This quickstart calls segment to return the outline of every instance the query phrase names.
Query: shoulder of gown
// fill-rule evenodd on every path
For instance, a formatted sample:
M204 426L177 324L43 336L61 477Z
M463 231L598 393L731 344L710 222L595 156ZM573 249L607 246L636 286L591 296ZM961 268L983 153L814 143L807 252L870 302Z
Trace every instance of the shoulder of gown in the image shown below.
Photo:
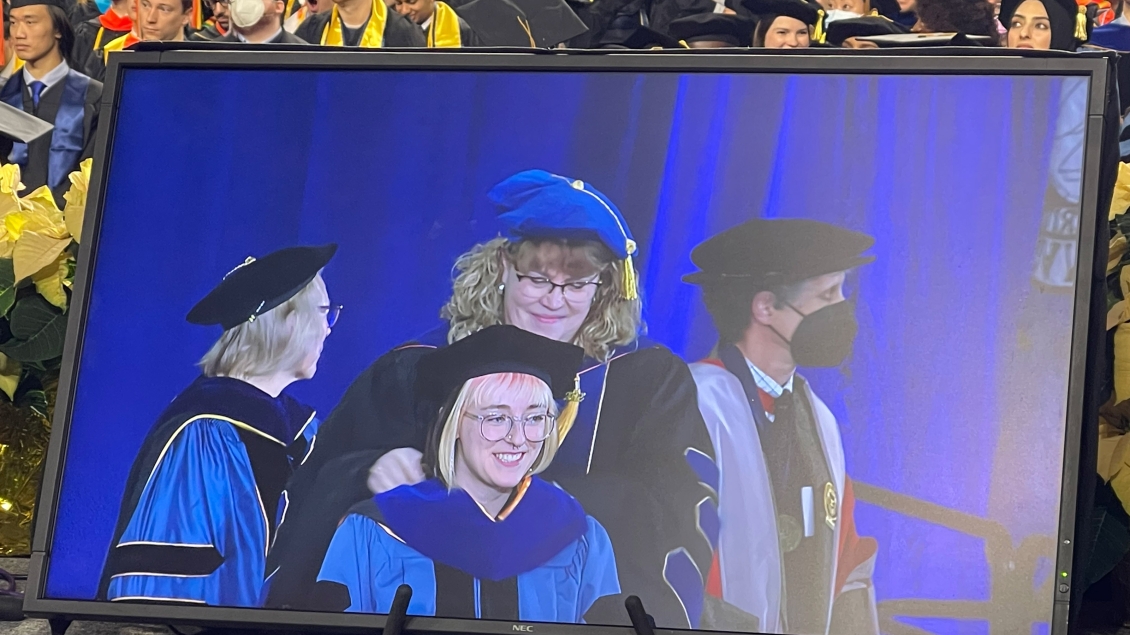
M308 43L317 45L321 43L322 32L328 23L332 12L326 11L318 13L309 13L293 34Z
M391 48L423 48L427 46L427 41L422 29L410 21L394 11L390 10L387 15L384 31L384 47Z

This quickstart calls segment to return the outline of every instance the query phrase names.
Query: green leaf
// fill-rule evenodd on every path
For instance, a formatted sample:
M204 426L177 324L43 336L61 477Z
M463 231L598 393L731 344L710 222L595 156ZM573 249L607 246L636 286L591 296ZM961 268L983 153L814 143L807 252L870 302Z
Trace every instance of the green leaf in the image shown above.
M0 260L0 316L5 316L15 303L16 293L14 273L14 265L12 259L4 258Z
M13 339L0 345L0 351L17 361L24 362L39 362L52 359L62 354L65 338L66 316L39 295L31 295L20 300L12 310L10 320Z

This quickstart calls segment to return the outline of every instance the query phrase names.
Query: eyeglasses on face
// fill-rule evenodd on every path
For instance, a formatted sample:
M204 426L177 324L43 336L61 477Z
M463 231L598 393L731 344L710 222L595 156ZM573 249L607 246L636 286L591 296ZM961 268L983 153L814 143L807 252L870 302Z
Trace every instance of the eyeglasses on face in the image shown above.
M546 440L552 432L555 426L556 417L547 413L532 414L525 417L516 417L500 413L490 413L483 415L464 413L465 417L478 420L481 437L490 442L496 442L510 437L515 424L520 424L526 440L536 443Z
M552 294L556 289L560 288L564 297L570 300L579 300L586 299L590 293L602 284L599 279L576 281L559 284L554 282L543 276L518 273L514 272L518 280L518 285L522 292L532 297L539 297Z
M327 327L333 328L340 318L341 313L344 308L343 305L323 305L318 308L326 312Z

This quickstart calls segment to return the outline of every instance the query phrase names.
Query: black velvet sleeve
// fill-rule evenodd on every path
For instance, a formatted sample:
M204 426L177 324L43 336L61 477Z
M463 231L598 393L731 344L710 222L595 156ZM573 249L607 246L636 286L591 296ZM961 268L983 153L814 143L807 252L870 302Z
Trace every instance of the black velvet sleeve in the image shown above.
M81 160L93 157L99 122L100 108L103 91L103 85L100 81L92 80L88 85L84 106L84 145ZM69 189L69 180L66 185Z
M689 370L683 361L664 348L654 347L611 361L589 474L556 477L558 484L576 497L586 510L606 528L612 541L623 593L639 595L646 609L661 627L687 627L688 614L662 574L667 554L682 548L689 554L704 579L712 559L711 547L697 526L696 505L715 494L701 483L684 455L691 448L713 457L712 444L697 405L697 390ZM625 623L626 614L621 603L613 614L586 616L597 622Z
M376 361L353 382L337 406L320 426L313 452L287 483L290 505L287 521L280 526L275 546L270 555L267 571L275 571L266 605L278 608L317 608L309 605L312 589L323 558L339 522L353 505L371 496L366 482L370 467L389 450L402 447L414 447L422 451L427 435L428 417L419 415L429 407L415 402L412 389L417 360L431 348L408 348L389 352Z
M330 14L329 11L321 13L309 13L302 23L296 29L294 35L309 43L317 45L321 44L321 38L322 32L328 21Z
M387 17L384 32L384 39L383 46L390 48L423 48L427 47L427 41L422 29L396 12L389 10Z

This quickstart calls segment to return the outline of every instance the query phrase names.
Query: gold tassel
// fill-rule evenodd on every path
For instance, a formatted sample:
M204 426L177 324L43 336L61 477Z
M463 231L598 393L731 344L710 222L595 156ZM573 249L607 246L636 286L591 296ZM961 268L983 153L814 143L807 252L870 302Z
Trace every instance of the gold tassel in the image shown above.
M623 263L623 298L629 300L635 300L639 298L638 289L638 281L632 257L632 254L636 252L637 246L635 242L629 239L626 246L627 256Z
M1088 40L1087 29L1087 10L1086 6L1079 6L1076 20L1074 38L1080 42L1085 42Z
M690 48L688 44L685 40L679 40L679 45L683 48L688 49Z
M814 27L813 39L818 43L823 44L826 40L826 35L824 25L825 13L823 9L817 10L818 18Z
M574 423L578 412L580 402L585 398L585 394L580 390L580 377L576 374L574 389L565 395L566 404L557 417L557 425L558 439L559 443L563 442Z

